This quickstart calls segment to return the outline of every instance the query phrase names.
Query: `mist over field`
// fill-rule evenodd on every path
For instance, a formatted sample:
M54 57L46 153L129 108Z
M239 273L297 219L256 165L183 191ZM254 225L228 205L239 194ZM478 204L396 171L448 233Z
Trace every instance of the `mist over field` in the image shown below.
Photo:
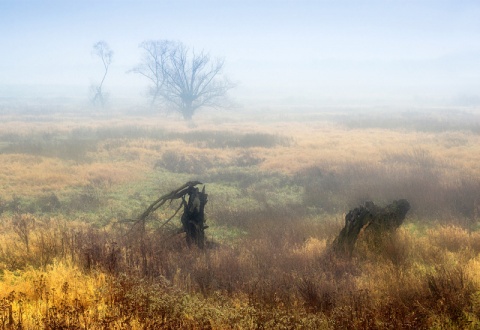
M246 1L0 0L0 329L328 329L480 329L480 1L321 0Z
M474 1L212 1L18 1L5 0L0 3L2 58L0 62L0 95L1 99L60 99L80 103L88 99L88 87L101 78L102 64L92 53L92 45L99 40L107 41L114 53L110 72L104 84L112 104L139 103L145 102L146 82L142 77L128 72L142 60L139 45L142 41L162 39L177 40L196 50L206 50L213 57L225 58L224 74L239 85L231 93L240 104L299 105L319 106L334 105L363 105L476 106L480 104L479 84L480 70L480 5Z

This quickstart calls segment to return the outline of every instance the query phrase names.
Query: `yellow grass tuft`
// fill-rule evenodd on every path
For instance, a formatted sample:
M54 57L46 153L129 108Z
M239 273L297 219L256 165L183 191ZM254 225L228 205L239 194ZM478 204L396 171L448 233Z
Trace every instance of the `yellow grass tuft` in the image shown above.
M293 249L293 255L300 256L306 258L310 260L314 260L320 257L325 252L327 245L326 239L321 239L310 237L305 242L302 246Z
M53 313L52 307L69 306L80 306L85 312L81 317L86 318L93 318L95 313L100 313L106 309L105 302L98 289L106 284L106 276L101 273L91 273L87 275L74 265L64 262L55 262L44 270L35 269L30 267L21 272L4 270L0 284L1 299L14 291L12 307L16 321L21 319L21 323L25 329L34 329L43 328L44 325L42 321L48 313Z

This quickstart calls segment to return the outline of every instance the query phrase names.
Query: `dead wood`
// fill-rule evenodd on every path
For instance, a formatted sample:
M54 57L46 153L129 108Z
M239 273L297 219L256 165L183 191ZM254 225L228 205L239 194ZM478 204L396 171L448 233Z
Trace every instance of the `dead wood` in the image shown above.
M173 219L183 206L184 211L181 218L182 225L182 229L177 231L179 233L185 232L187 242L189 246L193 243L202 249L204 246L204 229L208 228L205 224L204 208L208 200L208 196L205 192L205 185L201 192L196 186L203 183L197 181L190 181L167 194L163 195L152 203L147 208L137 219L133 220L132 230L136 227L142 235L145 230L145 225L147 217L166 203L181 198L182 202L173 215L164 222L160 227L164 226ZM186 199L188 195L188 202Z
M183 198L191 189L197 185L202 183L198 181L189 181L180 187L172 191L171 192L160 197L149 206L142 214L138 219L138 221L143 221L153 212L159 208L163 205L168 201L171 201L175 199Z
M356 208L349 211L345 218L345 225L333 243L333 250L338 253L348 255L352 254L355 244L361 232L367 231L375 237L380 238L384 233L393 231L399 227L403 222L410 207L409 201L402 199L393 202L385 207L380 207L371 202L367 202L362 206Z

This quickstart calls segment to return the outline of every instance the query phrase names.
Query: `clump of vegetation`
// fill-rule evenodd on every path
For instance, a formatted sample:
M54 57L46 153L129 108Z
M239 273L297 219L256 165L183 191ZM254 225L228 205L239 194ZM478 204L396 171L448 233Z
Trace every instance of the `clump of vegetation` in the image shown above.
M393 328L427 328L434 324L462 328L479 323L477 296L479 289L477 278L479 250L470 250L468 258L463 249L452 253L448 245L438 239L437 232L445 236L444 227L431 227L431 236L417 236L409 226L390 238L390 245L380 253L360 248L348 260L330 253L328 247L334 237L323 230L325 223L297 219L295 229L287 216L280 212L273 218L265 217L243 226L247 233L237 240L234 247L224 244L205 250L189 249L180 236L167 239L166 232L149 231L142 241L121 239L125 234L122 228L106 230L36 219L41 234L31 233L28 252L13 226L3 227L2 242L11 239L23 245L22 249L3 250L0 260L5 269L1 285L4 289L5 319L8 323L8 307L12 310L13 323L28 328L74 325L78 327L129 326L133 328L154 327L197 327L230 328L240 324L247 328L262 326L266 328L319 326L336 329L353 328L382 328L386 325ZM466 250L478 236L463 231L460 236ZM45 262L40 269L34 261L40 254ZM458 227L452 226L449 230L459 236Z

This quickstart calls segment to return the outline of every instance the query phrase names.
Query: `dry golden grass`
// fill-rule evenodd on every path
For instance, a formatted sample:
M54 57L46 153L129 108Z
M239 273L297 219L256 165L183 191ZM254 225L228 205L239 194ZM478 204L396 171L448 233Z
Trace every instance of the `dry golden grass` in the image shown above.
M24 329L59 328L69 324L93 329L110 328L142 329L146 326L174 328L251 329L261 327L272 329L287 327L340 329L349 328L406 328L425 329L439 327L459 329L474 329L479 323L479 308L478 293L480 289L478 252L466 258L462 249L447 250L451 243L442 241L439 237L449 237L449 233L463 240L467 246L471 235L456 227L430 227L428 236L419 236L405 228L398 231L379 254L376 247L361 245L351 261L329 255L328 245L332 238L322 228L323 224L298 219L301 236L285 225L287 220L278 216L274 219L264 218L265 222L280 225L275 231L266 225L262 231L254 223L249 225L258 232L240 239L235 246L221 245L205 251L187 249L182 241L173 239L166 246L156 232L145 238L149 268L159 273L153 277L137 277L135 268L125 264L131 256L140 257L133 247L118 241L119 253L112 254L110 242L116 240L114 227L106 233L91 234L95 240L75 252L76 263L67 260L51 262L44 269L28 266L19 271L4 270L0 284L0 299L4 298L12 310L14 322L21 320ZM96 268L85 268L85 261L78 262L86 252L99 264ZM42 241L32 238L31 254L38 254ZM53 243L62 246L59 234ZM115 254L119 259L112 265L112 258ZM49 229L54 230L57 225L51 222Z
M323 121L284 122L277 120L271 123L241 120L232 120L216 124L211 124L211 118L202 118L197 121L197 128L192 129L179 120L166 120L158 115L152 118L137 117L110 119L81 118L77 121L70 118L51 118L53 121L39 122L31 122L4 120L0 126L0 130L5 134L48 134L61 132L65 133L81 129L95 130L107 127L118 129L133 127L141 129L173 131L180 132L224 131L250 133L265 133L290 137L295 141L291 146L279 146L272 148L254 148L254 152L266 159L261 166L265 169L293 173L302 168L320 164L333 168L341 167L346 164L365 163L376 164L383 161L387 154L407 154L417 150L425 151L438 163L446 164L450 173L456 171L480 175L480 135L469 132L419 132L383 129L350 129L340 125ZM125 145L115 147L115 152L130 155L134 161L150 160L166 149L182 150L186 153L196 152L209 153L208 148L198 148L179 140L166 142L141 139L134 141L124 141ZM219 157L226 153L226 158L232 150L224 149L212 151ZM106 153L97 155L109 159L115 158L115 154ZM100 148L105 150L106 141Z
M82 313L78 315L79 319L91 319L102 316L108 308L105 304L98 289L106 285L106 278L104 274L100 273L85 274L73 264L60 262L55 262L44 270L29 268L25 269L21 273L5 270L0 283L0 292L7 296L14 291L14 297L11 308L17 313L14 314L15 322L19 321L24 329L37 329L46 328L44 320L46 315L54 313L53 306L78 306L78 309L82 309ZM70 322L73 327L78 322L72 314Z
M63 191L69 188L86 186L90 184L97 185L105 184L109 185L122 183L132 181L139 178L139 175L146 170L145 164L139 164L134 162L124 161L113 163L103 163L97 162L85 164L77 164L56 158L50 158L37 156L4 154L0 156L0 162L2 162L2 172L0 176L1 187L0 198L7 199L14 195L27 196L38 195L42 193L49 192Z
M464 131L423 132L399 129L353 128L322 120L291 120L287 116L273 115L264 122L226 115L200 118L196 128L189 128L184 122L160 117L119 117L115 119L61 116L19 118L11 116L0 119L1 146L11 143L8 136L40 138L49 143L49 136L90 142L79 159L67 151L54 154L0 153L0 206L4 208L0 220L0 328L21 325L25 329L153 329L157 328L216 329L314 329L476 329L480 323L480 233L475 231L478 220L474 211L480 173L480 135ZM157 173L167 182L153 182L156 192L164 193L181 180L210 178L213 194L209 196L208 217L217 242L204 252L187 248L182 238L155 224L142 235L117 222L121 218L111 210L121 206L141 209L146 202L141 188L128 186ZM405 226L376 246L360 241L352 258L346 259L333 255L328 248L343 224L341 214L367 197L382 201L403 197L403 193L412 201L412 215ZM76 214L37 214L15 211L1 203L14 195L33 198L53 191L58 195L80 188L92 188L94 192L113 192L92 211L73 221ZM250 134L254 137L286 137L289 141L268 145L222 147L211 141L212 132L227 138L234 133ZM98 213L106 214L104 223L86 224ZM169 217L168 212L162 209L155 221ZM81 207L92 201L87 198L77 200ZM204 139L197 143L190 141L201 135ZM440 209L426 220L422 216ZM61 212L70 213L67 202ZM161 134L176 133L167 139Z

